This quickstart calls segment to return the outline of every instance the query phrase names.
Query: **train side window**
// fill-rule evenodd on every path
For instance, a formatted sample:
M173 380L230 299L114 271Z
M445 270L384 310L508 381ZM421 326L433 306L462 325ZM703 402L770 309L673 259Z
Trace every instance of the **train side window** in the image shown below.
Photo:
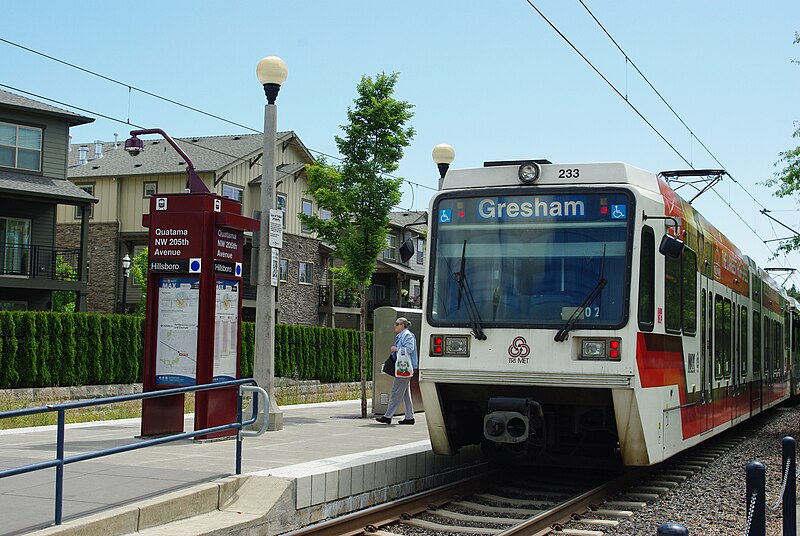
M681 280L680 276L681 266L681 258L675 259L665 256L665 328L668 333L680 333L681 327Z
M748 368L748 361L747 357L749 345L748 344L748 332L747 328L748 324L748 312L747 307L742 306L740 313L740 337L741 359L741 374L747 374Z
M715 378L720 380L723 376L723 372L724 350L725 346L723 340L724 335L723 324L723 299L721 295L716 295L714 305L715 309L714 318L715 316L714 329L714 362Z
M640 270L639 279L638 314L638 321L639 329L643 331L652 331L654 324L655 286L655 241L654 232L652 228L648 226L643 226L641 236Z
M730 377L731 370L732 350L732 346L731 327L732 323L731 302L729 299L725 299L723 303L723 318L724 324L723 329L724 333L723 337L725 346L724 353L724 364L723 376L726 378Z
M752 316L753 332L752 344L753 362L753 371L754 375L759 375L761 370L761 331L760 314L756 311L754 311Z
M682 327L684 334L692 336L696 335L697 325L697 256L695 252L689 248L685 248L681 257L682 267Z

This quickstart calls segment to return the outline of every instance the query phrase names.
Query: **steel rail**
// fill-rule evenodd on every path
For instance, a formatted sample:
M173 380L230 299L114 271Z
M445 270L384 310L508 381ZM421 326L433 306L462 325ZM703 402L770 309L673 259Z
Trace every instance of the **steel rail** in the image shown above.
M368 508L357 512L311 525L284 534L281 536L355 536L376 531L378 527L398 521L402 515L413 515L427 510L431 504L440 506L453 500L454 496L473 493L478 489L490 485L493 477L486 472L466 479Z
M550 534L554 526L574 519L575 514L583 515L589 510L591 505L601 503L604 499L620 489L639 479L641 475L636 472L630 472L587 491L534 516L496 534L494 536L538 536Z

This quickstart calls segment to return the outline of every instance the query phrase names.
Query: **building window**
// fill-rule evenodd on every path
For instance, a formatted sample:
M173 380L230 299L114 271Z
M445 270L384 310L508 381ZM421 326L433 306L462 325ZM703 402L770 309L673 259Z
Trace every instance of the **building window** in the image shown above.
M325 220L330 220L332 219L332 215L331 211L324 209L320 209L320 219Z
M384 259L395 260L396 258L397 241L397 237L394 233L390 233L387 237L387 246L385 250L383 255Z
M94 196L94 184L76 184L77 187ZM76 219L81 219L82 207L78 206L75 206L74 217ZM93 204L89 204L87 209L88 213L88 218L93 218Z
M282 224L284 231L286 228L286 216L287 198L286 194L278 193L276 199L276 208L282 211Z
M158 192L158 182L144 182L143 193L143 197L147 198L156 195Z
M280 259L280 265L279 280L282 282L288 282L288 259Z
M30 246L31 224L30 219L0 218L0 269L0 273L4 275L28 275L30 260Z
M42 130L38 128L25 127L7 123L0 123L0 166L32 171L41 171Z
M302 202L302 213L308 216L313 215L313 205L311 200L303 199ZM304 224L300 227L303 233L311 233L311 228Z
M419 264L424 264L424 252L425 242L423 238L417 238L417 252L416 250L417 262Z
M241 203L243 199L243 188L231 185L223 184L222 193L222 197L228 198Z
M299 261L299 280L300 284L313 284L313 263Z

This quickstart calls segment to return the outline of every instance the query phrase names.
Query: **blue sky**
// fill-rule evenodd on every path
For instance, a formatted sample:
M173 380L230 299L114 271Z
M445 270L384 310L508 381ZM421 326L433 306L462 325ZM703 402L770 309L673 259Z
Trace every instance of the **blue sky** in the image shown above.
M439 178L430 153L437 143L450 143L456 150L455 168L479 166L486 160L546 158L554 162L622 161L653 171L688 167L683 157L698 168L726 168L738 183L727 179L693 205L762 266L789 265L800 268L800 254L775 262L763 241L790 234L758 213L763 206L792 227L799 222L796 201L775 199L760 183L772 176L779 151L792 147L793 120L800 120L800 67L789 60L800 57L800 45L793 45L794 32L800 31L800 3L794 0L764 2L687 0L664 2L583 0L591 11L691 129L692 135L647 86L577 0L531 0L683 156L676 154L524 0L479 1L255 1L221 2L183 1L130 3L86 1L80 3L32 0L4 5L0 37L257 130L263 128L263 93L255 77L255 65L262 56L277 55L285 59L290 72L278 98L280 130L294 130L311 150L337 155L334 136L340 134L360 76L384 71L401 73L395 96L415 104L413 124L417 133L396 174L422 186L404 188L403 208L425 209ZM125 140L130 126L99 117L105 115L150 128L162 128L174 137L248 133L246 129L181 108L0 42L0 84L83 108L95 123L73 129L73 141L112 140L115 131ZM698 139L714 154L719 164L703 149Z

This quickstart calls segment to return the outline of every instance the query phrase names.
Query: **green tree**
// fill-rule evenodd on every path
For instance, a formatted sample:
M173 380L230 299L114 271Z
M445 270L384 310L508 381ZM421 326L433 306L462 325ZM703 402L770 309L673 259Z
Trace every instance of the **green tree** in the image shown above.
M396 100L393 95L399 73L380 73L373 78L364 75L357 86L357 96L347 112L349 124L341 126L345 136L336 136L335 140L343 160L339 166L329 165L323 158L315 165L308 166L309 192L317 201L320 208L330 212L330 218L326 219L311 215L298 214L302 221L317 233L318 237L334 246L336 256L342 259L344 266L338 273L339 280L350 283L359 292L361 306L359 348L361 379L361 401L362 419L367 417L365 348L366 344L366 292L376 267L376 257L385 249L388 235L388 214L401 200L400 187L403 179L387 175L396 170L405 150L414 136L414 129L405 125L413 116L412 105L405 101Z
M797 194L800 190L800 146L779 153L779 160L775 163L775 167L780 169L775 173L773 178L766 181L767 186L777 186L775 193L776 197L785 197ZM796 234L793 238L783 241L775 254L782 252L788 253L794 251L800 250L800 234ZM797 140L800 139L800 121L795 120L793 124L795 128L792 137ZM800 44L800 33L795 32L794 44ZM796 64L800 64L800 61L795 59L791 61Z
M133 257L131 264L130 273L141 290L141 297L135 314L144 316L146 307L147 283L148 249L145 248Z
M54 291L52 299L52 312L75 312L75 303L76 293L73 291ZM65 262L62 255L58 255L56 259L55 274L57 279L67 281L77 281L77 273L70 263Z

